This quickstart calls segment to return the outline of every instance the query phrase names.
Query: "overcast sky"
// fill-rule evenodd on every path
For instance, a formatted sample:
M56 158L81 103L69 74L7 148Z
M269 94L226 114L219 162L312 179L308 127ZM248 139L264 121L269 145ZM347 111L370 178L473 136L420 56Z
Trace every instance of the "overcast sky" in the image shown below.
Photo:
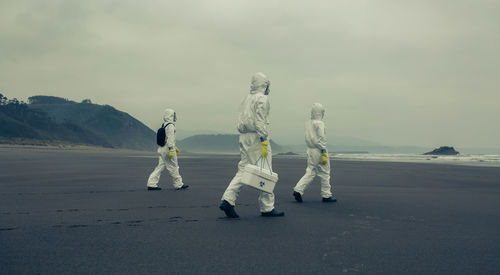
M219 1L77 1L1 0L0 5L0 94L25 100L30 96L42 94L63 97L77 101L87 98L98 104L109 104L132 115L153 129L158 129L164 107L174 108L178 114L177 133L207 132L234 133L238 105L249 89L249 80L254 72L262 71L271 79L271 134L278 143L303 143L304 121L309 118L312 102L321 102L327 109L326 126L330 136L350 136L388 145L415 145L426 146L453 145L459 147L500 147L500 1L475 0L367 1L360 0L294 1L239 1L235 0Z

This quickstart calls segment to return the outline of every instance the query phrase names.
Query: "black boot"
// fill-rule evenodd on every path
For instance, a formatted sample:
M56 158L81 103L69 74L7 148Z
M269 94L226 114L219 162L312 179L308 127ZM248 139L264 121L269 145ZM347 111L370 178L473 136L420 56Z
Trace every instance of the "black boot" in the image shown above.
M296 201L300 203L303 202L301 194L295 191L293 192L293 196L294 196Z
M334 197L330 197L328 198L322 198L322 202L328 203L333 202L337 202L337 199L333 198Z
M158 191L162 189L159 187L149 187L148 185L147 190L152 191Z
M239 215L235 212L234 207L230 203L225 200L223 200L220 205L219 208L223 211L224 211L227 217L232 218L239 218Z
M185 185L184 183L184 185L178 188L175 189L177 190L184 190L189 188L189 185Z
M268 212L261 212L261 215L265 217L273 217L284 216L284 212L275 210L274 208L272 211Z

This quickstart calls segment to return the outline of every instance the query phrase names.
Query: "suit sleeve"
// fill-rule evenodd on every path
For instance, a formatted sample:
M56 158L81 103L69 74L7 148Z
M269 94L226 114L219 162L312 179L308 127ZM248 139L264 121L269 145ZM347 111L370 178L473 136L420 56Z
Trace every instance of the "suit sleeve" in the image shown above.
M256 103L255 110L255 125L256 131L262 140L264 140L268 138L267 120L268 110L268 103L267 98L266 96L263 96L259 97Z
M171 124L170 124L165 128L166 134L166 142L169 149L175 147L176 140L175 133L175 125Z
M326 152L327 148L326 136L326 132L324 122L320 121L315 125L317 137L317 141L318 141L316 145L318 149L322 150L322 152Z

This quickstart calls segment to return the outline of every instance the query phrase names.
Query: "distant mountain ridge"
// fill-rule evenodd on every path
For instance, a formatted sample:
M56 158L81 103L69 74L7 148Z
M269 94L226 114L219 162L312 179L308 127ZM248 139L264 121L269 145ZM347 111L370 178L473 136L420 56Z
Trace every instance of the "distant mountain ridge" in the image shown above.
M79 103L63 98L51 96L33 96L28 98L29 104L17 101L17 99L8 100L0 94L2 100L0 106L0 138L15 139L26 139L46 141L57 141L114 148L123 148L143 150L156 150L156 143L155 132L136 119L124 112L117 110L111 106L94 104L88 98ZM232 134L206 134L204 135L195 135L182 139L177 139L177 145L183 151L201 153L239 153L238 135ZM274 153L283 152L287 149L271 140L271 146Z
M239 153L239 135L235 134L211 134L209 135L194 135L178 141L177 142L178 147L182 150L190 152L207 153ZM287 148L280 145L271 140L270 142L273 153L277 153L284 152Z
M102 105L92 104L90 100L85 100L80 103L62 98L49 96L34 96L29 98L29 104L15 100L8 100L2 96L2 102L0 106L0 137L7 138L24 138L40 140L55 140L113 148L122 148L144 150L151 150L155 148L155 132L133 117L108 105Z

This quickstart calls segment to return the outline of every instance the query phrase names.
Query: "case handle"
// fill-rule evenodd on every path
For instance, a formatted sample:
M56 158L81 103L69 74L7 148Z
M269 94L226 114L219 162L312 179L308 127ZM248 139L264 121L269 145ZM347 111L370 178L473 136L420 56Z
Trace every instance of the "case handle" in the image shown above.
M263 159L262 157L259 157L259 159L258 158L254 165L258 166L257 165L257 163L258 163L260 159L261 160L260 167L261 172L264 168L264 159L265 161L266 162L270 172L270 174L271 176L273 172L269 162L268 159L268 158Z

